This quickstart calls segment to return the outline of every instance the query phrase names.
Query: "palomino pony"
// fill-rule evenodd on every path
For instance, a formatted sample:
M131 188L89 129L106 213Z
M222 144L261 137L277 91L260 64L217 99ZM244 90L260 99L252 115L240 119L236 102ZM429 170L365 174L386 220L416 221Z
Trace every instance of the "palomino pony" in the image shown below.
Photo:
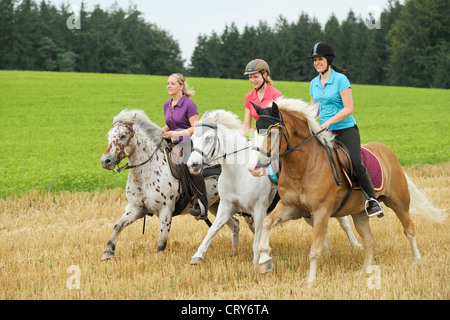
M214 110L206 113L195 127L192 137L193 147L192 152L187 162L188 166L192 174L200 174L204 164L209 164L212 160L220 163L222 167L222 172L219 178L218 185L220 200L217 216L200 246L192 258L191 264L201 263L209 245L216 234L229 219L237 212L250 213L255 224L250 227L254 234L253 251L255 265L259 260L259 246L263 221L277 193L277 185L271 182L268 177L255 177L246 169L252 144L239 134L238 129L242 129L242 124L235 114L224 110ZM347 217L338 218L341 226L347 235L353 247L361 247L353 234ZM249 224L248 217L244 216ZM307 221L310 225L313 221Z
M148 214L158 216L160 221L160 231L158 243L158 252L163 253L166 247L168 236L170 230L172 218L178 200L181 196L180 183L172 174L165 151L168 144L161 136L161 128L151 121L142 110L129 110L125 109L114 118L112 128L107 134L108 145L101 159L102 164L105 169L112 170L120 163L123 158L128 157L129 164L117 170L129 169L126 191L128 203L122 216L116 223L103 255L102 260L110 258L114 256L117 239L122 230L127 226ZM217 188L217 175L205 179L209 208L214 215L216 213L219 199ZM233 233L232 242L236 246L239 230L239 226L237 218L232 218L227 223ZM187 202L187 206L179 214L186 214L193 205Z
M365 198L362 192L355 190L348 199L345 205L341 205L349 190L349 183L343 178L340 187L335 181L336 173L343 177L334 152L327 152L326 146L333 146L333 136L329 131L320 132L320 127L316 120L317 107L309 105L300 100L288 99L281 99L264 111L256 107L258 113L265 113L259 118L266 122L265 127L269 130L263 135L257 135L255 139L255 149L249 162L249 171L258 176L266 172L260 168L267 166L276 155L282 156L283 167L280 174L278 189L281 199L273 211L264 221L260 249L260 272L269 272L273 267L269 244L269 233L274 224L301 217L312 217L314 221L313 239L309 255L310 265L308 285L311 286L315 283L317 264L327 229L329 217L352 215L356 229L362 238L365 251L364 266L366 270L372 263L375 247L375 241L370 229L368 216L365 212ZM377 198L394 211L403 226L404 232L410 242L414 262L420 259L414 227L409 211L410 204L417 209L419 215L431 221L440 222L445 218L444 210L434 208L406 175L394 153L381 143L372 142L362 146L374 153L381 163L384 186L377 194ZM278 149L270 148L274 133L280 143ZM336 165L330 165L333 159ZM327 154L333 157L328 158Z

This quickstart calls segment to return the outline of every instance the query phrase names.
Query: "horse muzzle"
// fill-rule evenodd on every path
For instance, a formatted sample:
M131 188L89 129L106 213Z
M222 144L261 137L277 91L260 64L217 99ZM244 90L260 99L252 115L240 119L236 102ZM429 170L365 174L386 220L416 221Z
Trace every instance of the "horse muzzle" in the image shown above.
M188 164L188 167L191 174L197 175L202 173L203 167L203 163L193 162L192 164Z
M116 165L117 165L118 161L118 157L110 153L108 154L103 154L100 160L104 169L111 170L113 170Z
M256 177L259 177L268 175L268 168L266 167L258 166L254 166L252 167L248 167L248 169L251 174Z
M250 161L247 166L248 171L254 176L258 177L261 176L268 175L268 167L270 163L270 158L269 161L263 161L262 163L260 158L258 158L256 162L254 162Z

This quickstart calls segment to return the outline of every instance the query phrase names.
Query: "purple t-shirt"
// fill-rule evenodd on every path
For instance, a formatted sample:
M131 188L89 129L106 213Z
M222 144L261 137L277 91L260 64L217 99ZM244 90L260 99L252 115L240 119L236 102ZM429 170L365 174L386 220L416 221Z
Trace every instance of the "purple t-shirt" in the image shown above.
M189 117L190 118L198 113L197 107L193 101L185 95L183 95L179 102L174 106L173 111L171 106L172 104L173 98L169 99L164 105L164 112L166 125L168 126L171 131L183 130L192 127L189 121ZM172 140L175 144L183 141L183 137L179 137Z

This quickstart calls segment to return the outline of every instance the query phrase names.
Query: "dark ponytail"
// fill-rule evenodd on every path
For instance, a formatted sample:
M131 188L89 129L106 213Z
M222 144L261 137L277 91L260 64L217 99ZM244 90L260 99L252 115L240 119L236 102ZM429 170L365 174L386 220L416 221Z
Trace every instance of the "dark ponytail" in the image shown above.
M325 57L327 58L328 63L334 71L344 74L349 69L344 69L340 67L333 64L334 57L329 55Z

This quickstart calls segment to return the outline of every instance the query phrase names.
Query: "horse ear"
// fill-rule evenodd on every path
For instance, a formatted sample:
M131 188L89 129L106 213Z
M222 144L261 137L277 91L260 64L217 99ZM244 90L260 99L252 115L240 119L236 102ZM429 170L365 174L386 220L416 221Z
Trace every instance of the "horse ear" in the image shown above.
M134 125L137 114L138 113L134 114L134 115L131 119L131 123L129 124Z
M275 102L275 100L272 104L271 111L272 109L272 115L278 117L279 115L279 110L278 106Z
M250 102L253 106L258 115L260 115L262 110L262 108L251 101Z

